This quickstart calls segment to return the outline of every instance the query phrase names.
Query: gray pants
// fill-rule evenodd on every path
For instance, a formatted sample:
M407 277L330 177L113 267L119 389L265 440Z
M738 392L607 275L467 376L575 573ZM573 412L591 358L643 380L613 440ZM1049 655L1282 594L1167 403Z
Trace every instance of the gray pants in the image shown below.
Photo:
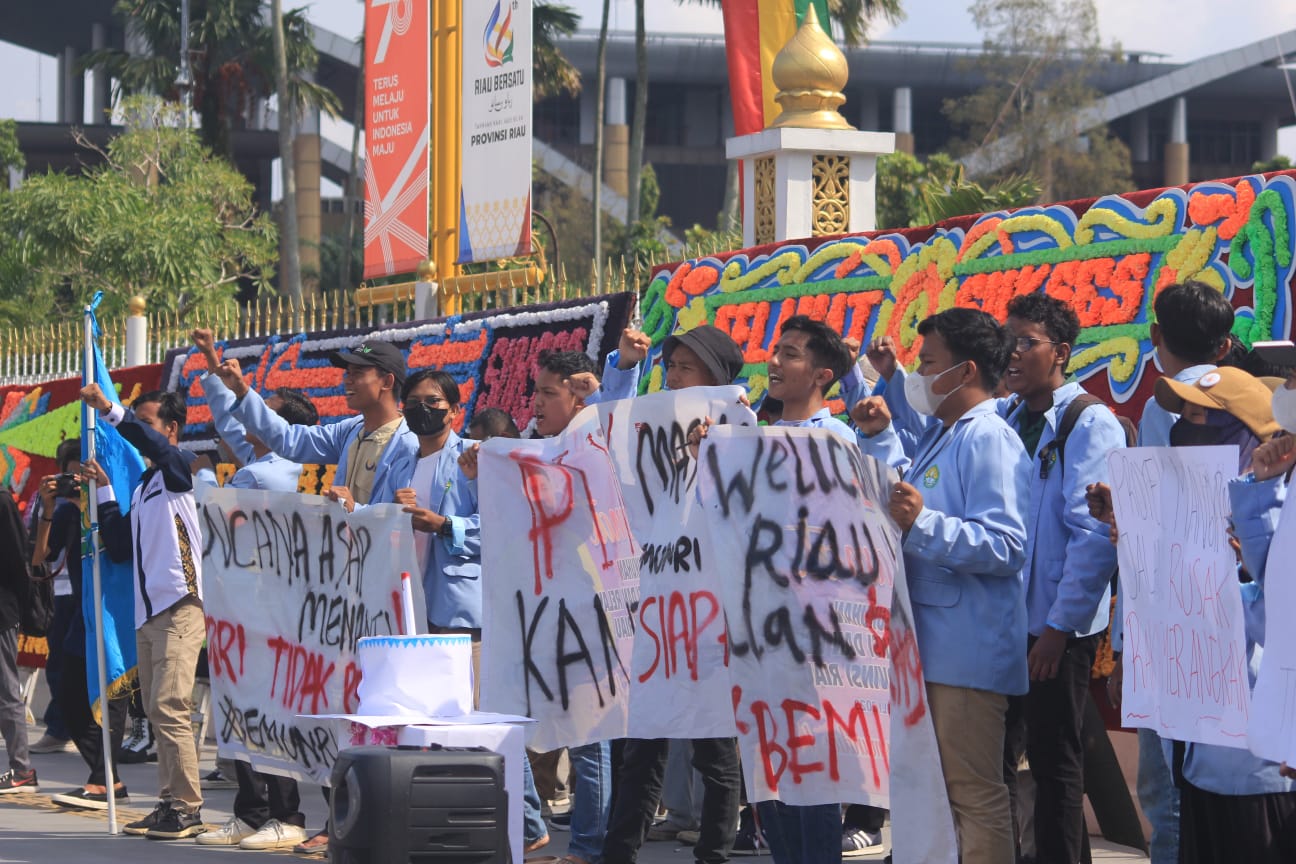
M0 734L4 740L9 759L9 766L14 772L24 773L31 769L26 716L26 706L22 696L17 661L18 626L0 632Z

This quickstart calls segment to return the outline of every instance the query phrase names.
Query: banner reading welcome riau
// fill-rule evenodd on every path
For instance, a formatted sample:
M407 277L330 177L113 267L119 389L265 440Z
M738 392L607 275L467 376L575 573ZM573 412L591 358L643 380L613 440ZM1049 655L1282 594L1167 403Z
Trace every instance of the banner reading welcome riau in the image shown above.
M849 444L801 430L712 426L700 465L687 446L688 431L707 416L741 424L752 421L735 388L709 388L608 403L582 413L564 434L545 441L492 440L481 448L479 491L483 512L483 566L497 592L484 608L483 705L488 710L527 714L538 721L533 746L543 750L620 737L739 737L751 800L778 799L797 804L854 802L893 807L893 824L906 826L907 842L897 846L897 861L953 861L954 843L904 582L898 531L878 502L894 475ZM832 537L837 568L820 573Z
M300 716L352 713L358 706L359 667L354 658L356 643L362 637L401 633L400 572L418 572L408 515L395 505L373 505L348 515L337 503L318 496L202 486L197 493L203 537L204 605L214 724L220 755L248 761L258 770L326 784L340 746L334 721ZM422 608L421 590L416 579L415 609Z

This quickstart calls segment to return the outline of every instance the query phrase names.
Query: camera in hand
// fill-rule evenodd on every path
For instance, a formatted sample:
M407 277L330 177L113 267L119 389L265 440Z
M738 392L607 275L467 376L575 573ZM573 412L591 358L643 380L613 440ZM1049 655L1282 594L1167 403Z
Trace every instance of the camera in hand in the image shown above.
M79 496L80 492L80 481L76 474L72 473L60 473L56 479L56 488L55 493L57 497L66 498L74 498Z

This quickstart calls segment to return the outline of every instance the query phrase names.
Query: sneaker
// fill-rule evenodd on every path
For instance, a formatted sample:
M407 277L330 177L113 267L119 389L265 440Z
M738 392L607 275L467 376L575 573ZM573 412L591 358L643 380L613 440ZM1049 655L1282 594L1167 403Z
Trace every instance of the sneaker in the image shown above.
M879 854L884 850L884 846L881 833L868 832L862 829L847 827L843 829L841 851L843 859L855 858Z
M14 794L22 792L31 792L38 791L37 775L34 769L29 769L25 772L19 772L11 770L0 775L0 794Z
M571 832L571 813L569 811L564 813L557 813L552 815L548 820L549 829L565 832Z
M51 801L62 806L98 810L106 810L108 805L106 792L91 792L83 788L71 793L59 793L51 796ZM117 804L129 803L129 796L127 790L124 786L117 789L114 797Z
M77 753L77 747L71 740L57 738L46 733L36 742L29 747L30 752L36 754Z
M148 829L145 835L148 840L173 840L196 836L205 833L207 829L202 820L200 811L188 813L170 806L164 815L152 828Z
M204 790L234 789L238 787L237 781L229 778L223 774L221 770L217 768L203 777L200 783L200 788Z
M305 841L293 847L293 852L299 855L317 857L322 857L328 854L329 836L326 829L314 835Z
M681 831L690 830L690 827L677 822L668 817L648 828L645 836L647 841L676 841Z
M276 819L271 819L253 834L245 838L238 844L240 849L257 851L268 850L290 849L306 840L306 833L304 827L282 822Z
M679 831L676 840L683 845L696 845L700 840L700 830L686 830Z
M139 764L149 761L156 761L156 755L148 753L153 746L154 741L151 727L146 718L132 718L131 734L122 744L118 752L118 762L125 764Z
M206 832L196 837L195 841L197 845L214 846L239 846L242 841L256 833L256 829L238 817L232 817L217 830Z
M755 856L765 854L768 849L768 845L760 830L756 825L752 808L748 806L741 811L738 829L736 833L732 854L739 856Z
M141 819L124 825L122 829L124 833L136 836L143 836L160 823L165 815L171 808L170 802L159 801L154 810Z

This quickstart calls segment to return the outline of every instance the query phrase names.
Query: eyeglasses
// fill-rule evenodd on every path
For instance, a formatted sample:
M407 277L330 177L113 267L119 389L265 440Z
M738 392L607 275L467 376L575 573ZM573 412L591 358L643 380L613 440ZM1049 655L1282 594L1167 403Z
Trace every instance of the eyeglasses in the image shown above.
M1056 341L1040 339L1035 337L1024 337L1017 337L1015 341L1015 350L1020 353L1024 353L1029 351L1039 344L1048 344L1053 345L1062 344Z
M433 408L448 405L448 400L441 397L433 396L427 397L412 397L405 400L406 404L423 404Z

